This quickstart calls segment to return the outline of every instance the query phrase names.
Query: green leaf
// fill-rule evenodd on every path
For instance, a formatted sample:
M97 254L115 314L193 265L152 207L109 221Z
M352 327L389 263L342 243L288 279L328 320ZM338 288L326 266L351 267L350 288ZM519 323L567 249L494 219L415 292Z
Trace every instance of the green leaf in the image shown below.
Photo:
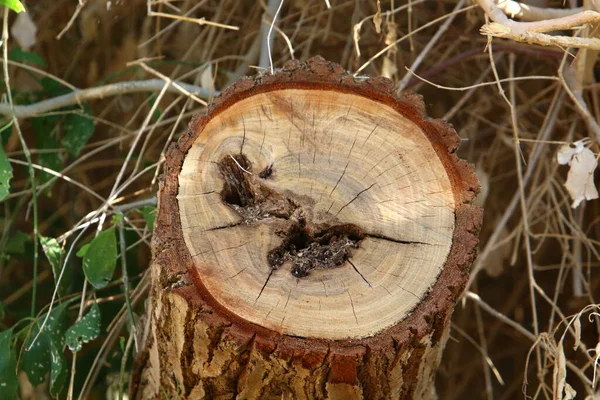
M2 143L0 141L0 201L4 199L8 195L9 191L9 183L12 177L13 177L12 168L4 151Z
M66 117L63 125L64 129L64 136L62 140L62 144L71 156L78 156L83 147L87 144L89 140L92 136L95 130L95 125L88 105L84 105L84 114L70 114Z
M111 219L111 224L115 225L119 223L123 218L123 214L119 212L119 213L114 214Z
M145 206L140 209L139 210L143 217L146 223L146 225L150 233L153 233L154 225L156 217L156 207L154 206Z
M90 243L85 243L87 244L82 245L80 249L77 251L76 255L79 257L84 257L88 249L89 249Z
M45 167L58 172L62 170L63 162L58 151L59 145L57 141L52 135L59 120L57 116L48 116L46 117L40 117L32 118L31 121L33 129L36 135L36 146L38 149L49 150L56 150L40 153L37 157L37 163ZM54 176L46 172L38 173L40 184L44 184L54 178ZM52 186L51 184L46 193L49 194Z
M22 359L21 367L27 374L30 382L34 387L46 381L46 376L50 371L50 392L54 397L61 391L67 376L67 366L65 357L63 353L65 322L65 313L68 302L64 302L53 309L43 330L34 342L34 340L38 333L45 318L45 315L36 320L29 336L25 343Z
M8 52L8 58L15 61L24 62L37 65L41 67L45 67L47 66L43 59L37 54L33 52L25 51L19 47L16 47Z
M0 398L9 400L17 398L18 381L16 373L17 361L15 348L11 346L12 329L0 333Z
M67 87L63 86L63 84L56 80L52 78L48 77L43 77L39 82L42 86L44 92L50 97L56 97L72 92L72 89Z
M0 5L3 5L9 8L18 13L19 13L26 10L25 9L22 4L19 0L0 0Z
M100 310L98 304L94 302L89 312L66 331L65 338L65 342L72 352L80 351L82 347L82 342L86 343L97 338L100 333Z
M99 289L105 287L111 280L116 267L117 255L117 245L116 240L115 227L113 226L101 232L90 242L89 247L83 257L83 269L87 279L95 288Z
M21 231L17 231L15 234L11 235L6 243L4 250L5 254L25 254L25 244L29 239L28 235Z
M42 236L40 234L40 241L43 250L48 260L51 265L55 284L58 282L65 254L64 248L58 243L56 239ZM64 273L58 289L59 296L63 296L67 293L68 281Z
M50 153L43 153L38 155L38 163L43 166L49 169L57 172L61 171L63 166L63 162L58 152L52 152ZM43 184L56 177L50 173L44 172L40 172L38 176L41 184ZM52 147L56 148L59 144L52 138L48 138L46 143L53 143L48 147ZM53 184L52 184L47 188L46 194L49 195ZM56 147L51 145L55 143Z

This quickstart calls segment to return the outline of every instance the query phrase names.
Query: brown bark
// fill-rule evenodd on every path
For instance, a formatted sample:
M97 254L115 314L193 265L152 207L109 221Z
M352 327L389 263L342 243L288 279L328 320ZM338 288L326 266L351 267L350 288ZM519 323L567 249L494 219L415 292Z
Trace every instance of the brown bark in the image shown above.
M281 71L255 78L243 78L217 98L206 116L195 118L189 129L168 152L159 194L159 209L153 241L152 286L143 351L138 358L132 381L132 393L136 398L247 399L425 399L433 395L433 381L449 329L451 313L468 277L468 270L475 256L482 210L470 204L479 188L472 167L454 155L460 140L444 122L426 118L420 97L410 94L396 96L392 83L385 79L356 79L337 65L315 57L305 63L288 62Z

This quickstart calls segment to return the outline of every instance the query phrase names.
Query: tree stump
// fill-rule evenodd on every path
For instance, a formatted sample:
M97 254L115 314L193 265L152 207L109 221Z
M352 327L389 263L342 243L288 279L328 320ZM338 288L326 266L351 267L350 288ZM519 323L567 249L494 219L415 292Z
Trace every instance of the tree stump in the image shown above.
M451 314L468 278L468 269L475 257L482 210L470 204L479 187L471 166L455 157L459 137L441 120L426 119L421 98L415 95L396 95L391 81L384 79L357 79L337 65L315 57L305 63L290 62L274 74L240 80L215 100L206 116L195 117L187 133L168 151L159 196L159 209L153 241L152 286L143 350L132 380L132 391L136 398L245 399L406 399L432 397L433 382L448 332Z

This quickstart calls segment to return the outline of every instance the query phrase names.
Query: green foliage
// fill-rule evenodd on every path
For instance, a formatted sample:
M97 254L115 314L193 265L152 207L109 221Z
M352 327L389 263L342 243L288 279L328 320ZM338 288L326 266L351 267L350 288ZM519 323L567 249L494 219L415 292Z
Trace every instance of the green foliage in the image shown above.
M21 231L17 231L16 233L10 236L3 250L4 254L16 254L21 255L25 253L25 243L30 240L28 235Z
M80 351L82 347L82 342L86 343L97 338L100 333L100 310L98 304L94 302L89 312L66 331L65 338L66 345L74 352Z
M25 9L21 2L18 0L0 0L0 5L3 5L9 8L18 13L19 13L26 10Z
M84 256L88 249L90 245L90 243L85 243L87 244L82 245L80 249L77 251L76 255L79 257L84 257Z
M12 167L4 151L2 143L0 141L0 201L4 199L9 193L10 181L13 175L12 171Z
M33 323L33 327L24 345L21 367L27 374L32 385L36 386L44 382L49 371L50 373L50 392L52 396L56 397L60 392L65 382L68 371L66 360L63 353L64 339L64 334L66 326L65 313L68 303L66 302L57 306L51 311L46 324L41 332L40 331L41 326L45 318L45 315L38 319ZM41 334L35 339L39 332Z
M88 103L83 103L83 112L78 112L79 107L66 107L59 111L73 111L65 116L53 115L31 118L32 127L36 135L36 148L48 151L40 153L37 157L37 161L40 165L59 172L63 166L63 158L60 153L61 148L66 149L69 155L76 157L94 134L95 126ZM71 90L48 78L38 80L43 89L41 98L53 98L69 93ZM41 185L56 177L48 173L42 171L39 175ZM51 190L50 185L47 195Z
M16 374L16 368L17 364L15 347L11 346L12 329L0 333L0 398L10 400L17 397L18 382Z
M105 287L111 280L116 267L117 257L117 247L115 227L113 226L101 232L89 243L85 250L83 246L76 255L83 257L83 270L88 281L97 289Z
M119 223L123 218L124 216L121 212L114 214L111 219L111 224L115 225Z
M153 233L154 225L156 217L156 207L154 206L145 206L139 209L139 210L143 217L146 223L146 225L150 233Z
M40 234L40 241L43 250L48 260L51 265L55 284L58 284L58 279L60 275L62 263L65 256L64 248L60 245L56 239L42 236ZM68 282L64 275L58 288L58 292L59 296L64 296L67 292Z
M62 144L69 154L76 157L92 136L95 130L95 126L94 122L91 118L91 112L88 105L84 103L84 110L83 114L69 114L65 119L63 125L64 131L64 135L62 139Z
M23 62L33 64L42 67L46 67L45 61L37 54L33 52L25 51L19 47L16 47L8 52L8 58L15 61Z
M48 116L46 117L42 117L32 118L31 122L33 129L36 134L36 146L38 149L47 150L47 152L40 153L37 157L37 163L45 167L55 171L61 171L63 163L59 153L59 145L57 141L53 136L55 132L55 127L58 121L58 116ZM54 176L46 172L42 172L38 173L40 184L43 184L51 180ZM52 186L50 186L47 193L49 194Z

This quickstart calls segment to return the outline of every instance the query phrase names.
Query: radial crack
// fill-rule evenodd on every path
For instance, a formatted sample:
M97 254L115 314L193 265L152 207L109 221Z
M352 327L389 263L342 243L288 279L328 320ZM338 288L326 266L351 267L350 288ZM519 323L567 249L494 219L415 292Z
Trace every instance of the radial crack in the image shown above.
M437 244L428 243L417 241L403 240L392 238L391 237L379 234L367 233L365 233L365 237L369 237L379 239L385 240L397 243L404 244L418 244L423 245L434 246Z
M365 277L352 262L349 259L347 260L349 263L354 269L368 285L369 287L373 288L373 287L370 283Z
M373 183L368 187L362 190L351 200L343 206L340 209L335 215L337 217L341 212L344 209L357 199L361 194L367 191L373 187L376 183Z

